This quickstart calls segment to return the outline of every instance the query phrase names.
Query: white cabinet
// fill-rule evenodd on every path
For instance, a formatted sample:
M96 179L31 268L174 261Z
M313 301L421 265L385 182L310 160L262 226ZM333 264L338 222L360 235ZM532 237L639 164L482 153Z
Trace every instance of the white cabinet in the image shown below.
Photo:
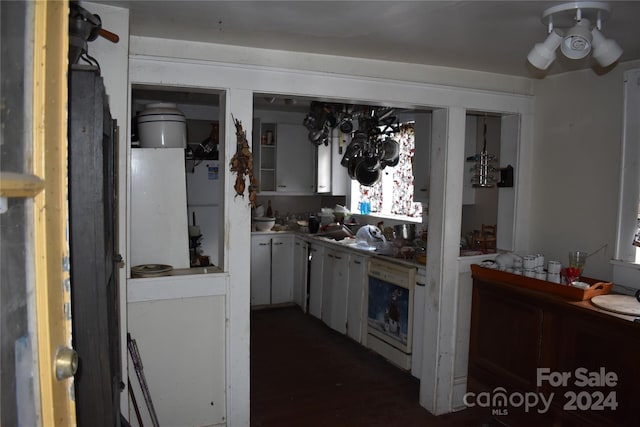
M251 297L251 305L265 305L270 303L271 295L271 236L252 235L251 242L251 268L250 275Z
M364 320L366 314L365 293L367 277L367 261L368 257L360 255L352 254L349 260L349 282L347 294L347 335L359 343L363 343L363 338L366 333Z
M309 244L306 240L296 237L294 244L294 254L293 283L293 299L296 304L302 308L303 312L307 312L307 295L308 251Z
M276 191L276 153L278 137L275 123L263 123L259 120L255 119L253 124L254 128L253 146L254 166L254 176L258 179L259 191L263 192Z
M321 318L325 324L329 325L330 321L333 286L334 254L333 256L334 251L326 247L323 258L323 272L321 306Z
M346 334L347 313L347 301L349 270L349 254L345 252L330 249L326 249L324 259L322 301L322 320L333 329L341 333Z
M142 359L150 393L153 399L158 418L164 426L195 426L224 424L226 419L226 399L227 393L225 368L227 364L225 358L227 351L225 344L226 319L225 300L224 295L156 300L128 303L128 330L136 341ZM139 405L144 403L138 383L133 376L130 383ZM144 425L152 425L148 412L144 409L141 414ZM133 408L129 415L135 421ZM178 287L183 283L174 283Z
M293 235L280 236L253 234L251 249L251 270L250 274L251 286L251 306L293 302Z
M345 150L351 139L351 137L347 134L340 132L336 129L337 136L331 138L331 156L332 167L331 176L331 194L334 196L346 196L349 189L351 181L348 174L347 168L341 165L341 163Z
M310 270L309 283L309 313L317 318L321 319L322 313L323 279L323 262L325 246L314 242L309 245L309 253L311 258L309 266Z
M271 304L277 304L293 302L293 234L286 236L278 236L272 238L271 257Z
M415 113L415 145L413 161L414 189L414 202L428 203L428 197L430 167L431 127L431 113L425 112Z
M341 165L342 157L350 138L348 135L344 134L337 129L334 129L329 140L330 144L326 146L322 145L317 147L317 153L316 170L317 174L316 181L316 193L329 194L336 196L342 196L346 195L350 182L348 175L347 169Z
M277 132L278 138L276 152L276 191L279 193L302 194L314 195L315 147L308 139L308 131L303 125L283 124L279 123L277 126Z
M294 195L312 195L315 191L315 170L316 148L308 139L308 130L301 124L284 123L276 121L264 121L256 117L253 122L254 131L252 140L254 161L254 174L258 179L260 193L284 193ZM271 116L271 120L277 119Z
M424 336L424 312L425 294L426 272L425 268L418 268L416 275L416 284L414 289L413 308L413 323L411 372L413 376L419 379L422 377L422 360Z
M332 161L332 149L331 145L325 145L323 144L317 147L316 156L316 192L322 194L327 194L331 192L332 188L331 183Z

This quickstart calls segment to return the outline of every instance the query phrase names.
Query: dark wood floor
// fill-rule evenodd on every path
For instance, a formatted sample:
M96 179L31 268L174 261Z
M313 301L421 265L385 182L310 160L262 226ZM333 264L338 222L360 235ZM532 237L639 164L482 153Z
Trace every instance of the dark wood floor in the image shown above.
M438 417L432 415L418 404L419 382L409 374L390 364L386 360L347 337L332 330L319 320L302 312L297 306L253 311L251 317L251 427L289 426L384 427L437 426L501 426L504 425L482 413L470 409Z

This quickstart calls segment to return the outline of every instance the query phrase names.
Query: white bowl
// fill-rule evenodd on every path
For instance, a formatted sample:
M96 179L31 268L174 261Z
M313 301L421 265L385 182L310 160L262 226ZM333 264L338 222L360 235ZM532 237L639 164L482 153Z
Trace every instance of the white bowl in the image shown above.
M256 231L268 231L272 229L274 227L275 223L275 218L271 217L255 217L253 218L254 226Z
M148 104L144 111L137 115L138 133L141 148L186 148L187 143L186 120L184 115L177 109L175 104L167 103L156 103L152 104Z

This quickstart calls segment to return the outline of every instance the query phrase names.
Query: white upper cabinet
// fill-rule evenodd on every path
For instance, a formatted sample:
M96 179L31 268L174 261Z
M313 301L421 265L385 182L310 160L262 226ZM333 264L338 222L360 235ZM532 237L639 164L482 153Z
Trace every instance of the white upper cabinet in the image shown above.
M254 173L259 182L259 192L263 194L274 193L292 195L310 195L315 194L316 148L308 139L308 132L302 123L304 117L303 113L289 113L269 111L255 111L253 139Z
M316 165L316 192L322 194L328 194L332 192L331 178L332 170L332 149L331 145L326 145L322 144L317 147L316 160L317 158Z
M281 193L304 194L314 194L315 147L308 139L308 131L304 126L291 124L277 123L277 132L278 138L276 150L276 192Z
M331 163L332 167L331 180L331 194L335 196L346 196L349 188L350 188L350 177L349 179L347 168L341 165L342 159L347 146L351 140L351 136L349 134L345 134L336 129L335 131L335 135L331 140Z
M350 141L350 135L341 133L339 129L334 129L331 134L328 145L321 144L317 149L317 160L316 165L317 169L316 188L316 192L322 194L329 194L335 196L346 196L350 184L347 169L340 164L346 147Z

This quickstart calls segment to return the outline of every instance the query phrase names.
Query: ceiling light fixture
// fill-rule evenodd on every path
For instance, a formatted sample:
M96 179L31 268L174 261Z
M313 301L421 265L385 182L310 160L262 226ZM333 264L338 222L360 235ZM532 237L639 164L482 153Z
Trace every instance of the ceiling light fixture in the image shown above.
M610 13L610 8L607 3L599 2L572 2L554 6L545 10L542 15L542 21L548 28L548 38L542 43L536 44L527 57L528 61L534 66L542 70L546 70L556 58L555 52L559 46L561 51L568 59L584 59L593 49L593 57L601 67L607 67L619 59L622 53L622 49L615 41L605 38L601 32L603 21L607 19Z
M590 22L586 19L581 19L570 29L566 32L561 45L561 51L568 59L581 59L587 56L591 49L592 36L590 30Z

